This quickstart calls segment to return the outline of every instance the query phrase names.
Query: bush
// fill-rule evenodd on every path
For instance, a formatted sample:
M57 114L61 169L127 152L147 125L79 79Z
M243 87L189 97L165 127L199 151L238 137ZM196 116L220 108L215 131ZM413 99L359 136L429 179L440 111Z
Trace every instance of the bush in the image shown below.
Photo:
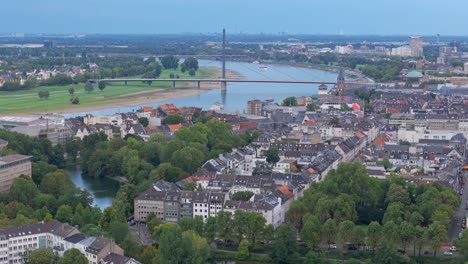
M78 97L77 96L73 96L70 100L72 104L79 104L80 102Z

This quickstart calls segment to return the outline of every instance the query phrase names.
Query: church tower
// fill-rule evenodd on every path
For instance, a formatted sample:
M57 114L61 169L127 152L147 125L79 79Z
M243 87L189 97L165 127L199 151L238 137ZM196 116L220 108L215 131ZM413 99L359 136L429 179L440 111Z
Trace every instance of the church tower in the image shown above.
M337 84L336 88L339 97L341 98L343 95L343 94L345 87L345 77L344 73L343 68L340 68L339 73L337 79Z

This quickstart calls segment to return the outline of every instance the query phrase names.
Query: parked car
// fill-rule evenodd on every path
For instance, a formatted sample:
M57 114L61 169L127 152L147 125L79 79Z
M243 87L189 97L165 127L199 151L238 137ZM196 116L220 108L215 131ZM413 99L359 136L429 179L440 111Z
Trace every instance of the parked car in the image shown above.
M448 250L452 252L458 251L456 250L458 249L454 246L453 246Z
M450 251L444 251L444 256L453 256L453 253Z
M337 249L337 246L334 244L330 244L329 247L329 249Z

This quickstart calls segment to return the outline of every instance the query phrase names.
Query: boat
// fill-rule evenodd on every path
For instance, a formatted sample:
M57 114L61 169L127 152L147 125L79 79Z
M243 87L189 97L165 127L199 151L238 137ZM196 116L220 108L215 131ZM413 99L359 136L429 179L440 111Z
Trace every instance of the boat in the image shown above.
M269 68L267 66L263 65L259 66L259 69L262 70L266 70Z
M255 64L257 64L261 63L257 60L256 60L251 63Z

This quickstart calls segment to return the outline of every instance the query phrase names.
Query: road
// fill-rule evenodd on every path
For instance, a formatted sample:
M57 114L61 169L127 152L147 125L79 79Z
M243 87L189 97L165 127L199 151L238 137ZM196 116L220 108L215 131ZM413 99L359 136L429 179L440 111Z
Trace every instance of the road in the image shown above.
M458 239L460 233L462 229L461 227L462 223L462 219L466 216L467 211L465 208L468 198L468 190L465 190L461 196L460 197L460 206L459 208L452 219L451 224L448 231L449 241L453 242L454 240ZM464 172L462 172L463 177L466 177Z

